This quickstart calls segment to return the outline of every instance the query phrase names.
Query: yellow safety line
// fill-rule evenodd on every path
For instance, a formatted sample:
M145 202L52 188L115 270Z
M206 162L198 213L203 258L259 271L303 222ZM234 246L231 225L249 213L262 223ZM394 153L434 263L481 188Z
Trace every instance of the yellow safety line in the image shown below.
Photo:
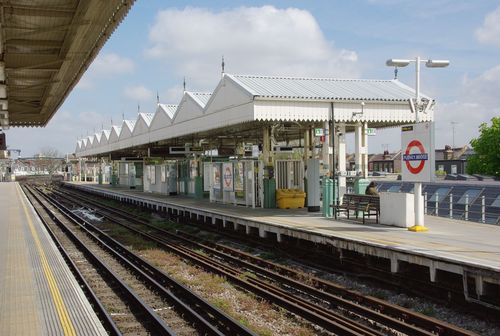
M17 186L17 191L19 195L31 232L36 244L40 257L43 270L49 286L52 297L54 301L59 318L65 335L72 336L76 336L75 330L61 295L54 276L48 262L38 235L30 216L26 205L24 199L21 195L19 186Z

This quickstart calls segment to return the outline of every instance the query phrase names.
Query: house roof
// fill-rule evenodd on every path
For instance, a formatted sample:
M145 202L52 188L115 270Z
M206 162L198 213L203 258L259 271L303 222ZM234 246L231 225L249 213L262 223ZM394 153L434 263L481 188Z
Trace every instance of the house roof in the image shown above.
M388 158L386 159L384 159L384 154L382 153L374 154L370 156L369 160L370 162L377 161L391 161L401 159L401 150L397 151L399 152L392 153L388 153Z
M295 99L318 100L338 100L353 101L364 100L368 101L372 100L383 101L407 101L415 96L415 90L397 80L344 79L326 78L283 77L265 76L236 75L226 74L224 75L234 81L254 96L270 98ZM422 97L429 99L427 96L422 95Z
M448 150L452 151L453 155L451 160L466 160L468 156L474 154L473 150L471 150L466 144L465 146L456 148L451 148L451 146ZM445 149L436 149L435 152L435 160L448 160L445 158L445 154L447 150L446 147Z

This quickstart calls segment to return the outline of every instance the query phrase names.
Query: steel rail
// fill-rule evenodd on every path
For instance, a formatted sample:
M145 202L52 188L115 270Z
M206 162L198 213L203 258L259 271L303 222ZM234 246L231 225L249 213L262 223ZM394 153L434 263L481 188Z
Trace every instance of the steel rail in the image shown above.
M476 335L476 334L445 322L417 313L405 308L397 306L371 296L366 296L327 281L298 272L289 268L266 261L235 249L206 241L200 242L200 239L185 233L175 235L168 231L158 228L146 221L123 210L111 209L107 206L106 210L123 217L126 212L126 219L140 222L141 224L170 236L174 239L179 239L194 245L222 258L230 259L230 262L238 264L242 267L251 269L275 280L288 284L328 302L333 302L345 308L403 332L415 335L428 335L432 333L440 335ZM293 279L306 277L312 281L314 287L303 284ZM72 193L75 197L80 197L90 203L102 207L99 203L84 196ZM271 272L263 267L270 268ZM361 303L368 307L360 306Z
M194 322L202 325L201 332L210 335L254 335L254 333L217 308L198 296L189 289L176 281L146 261L129 250L122 244L115 240L98 228L73 213L68 209L49 196L45 194L46 199L66 216L70 218L77 223L83 230L87 231L92 239L97 241L125 264L130 266L138 275L143 276L146 281L158 291L168 296L167 299L173 298L175 304L182 308L184 314L190 314L192 322ZM207 317L212 319L222 330L222 332L216 328L196 311L195 312L194 308L203 313ZM178 296L184 298L188 303L184 303Z
M40 196L33 193L33 195L46 212L50 215L55 224L57 224L71 240L86 256L96 268L105 273L106 277L119 287L120 293L125 296L128 301L130 306L147 321L143 325L144 328L158 335L176 335L155 312L152 308L142 301L140 297L136 295L130 287L122 281L114 271L110 269L93 253L88 248L63 222L56 213L52 210L41 200Z
M148 234L142 231L109 217L109 214L103 214L102 209L100 214L113 221L147 238L157 242L167 249L213 272L229 279L234 283L241 287L281 306L293 312L330 331L352 335L382 335L384 334L367 326L351 320L342 315L298 298L281 289L262 281L250 278L246 279L241 278L242 272L208 258L181 246L175 245L161 237Z
M40 219L62 256L88 300L96 313L104 328L109 335L116 335L114 336L122 335L111 316L90 286L83 275L69 255L69 254L63 246L48 223L50 221L54 222L49 214L43 210L43 207L28 188L23 188L22 190L38 215Z

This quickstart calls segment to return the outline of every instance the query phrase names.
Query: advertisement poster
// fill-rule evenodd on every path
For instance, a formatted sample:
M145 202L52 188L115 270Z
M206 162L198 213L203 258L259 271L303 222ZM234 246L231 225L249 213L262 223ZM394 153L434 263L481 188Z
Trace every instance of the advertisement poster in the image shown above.
M234 184L234 190L237 191L244 191L244 166L243 162L238 162L235 164L235 168L234 177L235 175Z
M150 167L149 165L150 171L150 182L151 184L155 184L156 182L156 166L152 165Z
M162 165L161 168L161 182L166 182L166 166Z
M233 168L233 164L231 163L223 163L222 168L223 186L223 190L226 191L232 191L234 190L233 181L234 183Z
M215 163L212 168L213 176L213 188L216 189L220 189L221 187L221 178L220 165L219 163Z

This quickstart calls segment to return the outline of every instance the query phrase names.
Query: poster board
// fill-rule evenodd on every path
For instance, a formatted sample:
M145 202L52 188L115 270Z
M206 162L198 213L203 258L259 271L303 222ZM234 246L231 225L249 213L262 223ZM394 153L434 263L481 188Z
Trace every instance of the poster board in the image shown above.
M233 191L234 189L234 179L233 164L231 163L223 163L222 166L223 189L225 191Z
M150 166L148 166L150 171L150 182L151 184L155 184L156 182L156 166L152 165Z
M161 167L161 181L162 183L166 182L166 167L167 166L163 165Z
M242 162L236 162L234 166L234 190L237 191L244 191L244 163Z
M214 163L212 167L212 171L213 177L212 182L213 180L213 189L217 189L217 190L221 189L221 164L219 163Z

